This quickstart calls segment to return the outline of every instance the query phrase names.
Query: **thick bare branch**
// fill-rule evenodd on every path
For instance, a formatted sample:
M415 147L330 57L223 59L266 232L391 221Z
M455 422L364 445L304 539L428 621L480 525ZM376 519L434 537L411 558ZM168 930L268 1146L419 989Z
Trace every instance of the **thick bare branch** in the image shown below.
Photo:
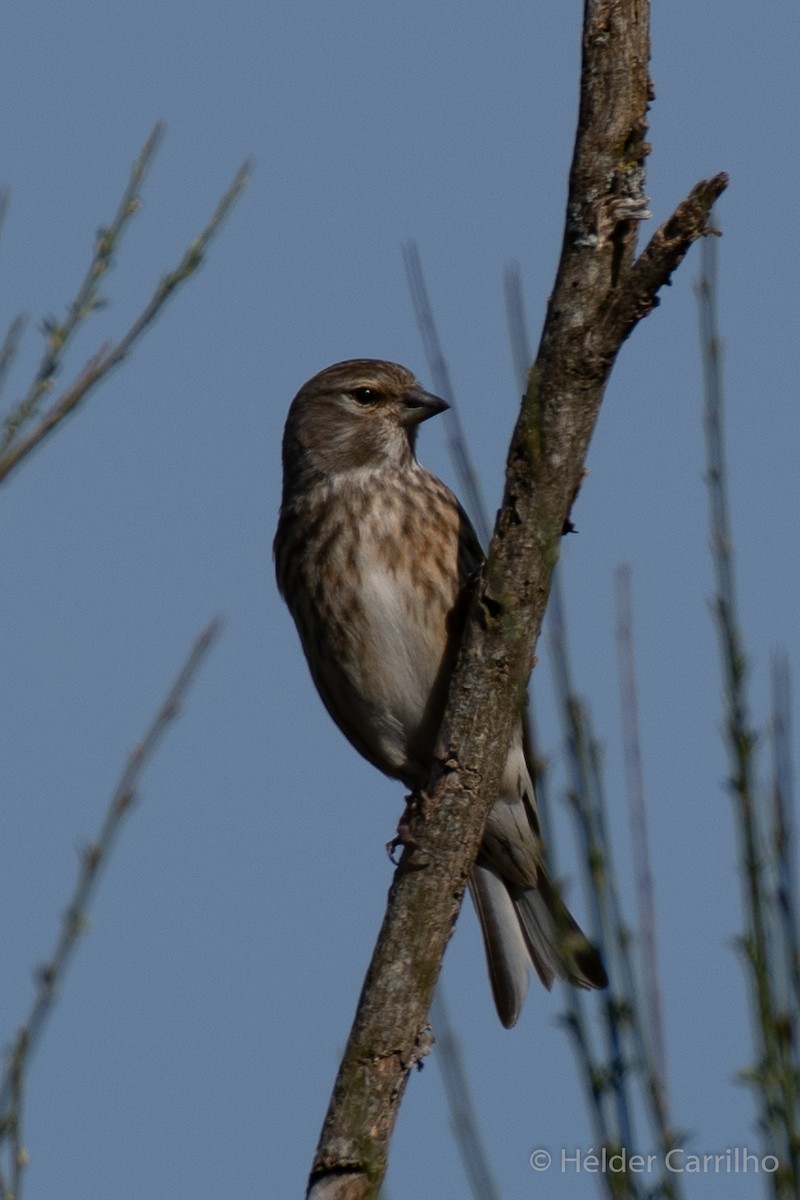
M657 289L705 227L705 217L724 180L687 199L666 225L671 235L659 241L658 272L634 260L637 220L645 214L644 177L646 110L650 99L648 5L644 0L589 0L585 3L580 116L572 168L562 255L541 341L509 453L504 500L485 568L477 584L439 740L435 770L391 888L387 910L326 1118L311 1175L308 1195L314 1200L359 1200L376 1195L385 1168L389 1141L409 1072L429 1048L427 1016L444 949L453 929L488 810L496 796L514 721L518 720L562 530L580 482L583 463L610 369L621 343L636 321L653 306ZM608 325L608 309L631 314Z
M679 205L671 217L658 228L633 266L622 287L613 296L598 326L597 345L599 354L614 354L639 321L658 305L658 291L666 284L685 256L693 242L709 233L707 219L710 208L729 183L727 174L719 173L710 179L699 182Z

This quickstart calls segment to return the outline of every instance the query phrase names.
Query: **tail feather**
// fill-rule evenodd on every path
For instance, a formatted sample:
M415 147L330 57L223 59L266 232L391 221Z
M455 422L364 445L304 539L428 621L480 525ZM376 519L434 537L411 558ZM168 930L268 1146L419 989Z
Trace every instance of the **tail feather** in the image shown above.
M545 986L551 988L554 978L564 978L575 986L588 989L607 987L608 979L599 952L574 919L544 870L540 868L537 887L526 889L512 883L507 885L535 968Z
M530 953L514 903L502 876L485 861L479 860L473 868L470 881L470 889L482 932L492 990L497 1011L503 1025L508 1029L516 1023L527 995Z
M532 964L545 987L550 988L557 977L583 988L604 988L608 983L599 952L582 931L541 867L537 887L525 888L506 879L482 856L473 869L470 886L482 931L494 999L501 1022L509 1029L518 1019L528 990L528 968Z

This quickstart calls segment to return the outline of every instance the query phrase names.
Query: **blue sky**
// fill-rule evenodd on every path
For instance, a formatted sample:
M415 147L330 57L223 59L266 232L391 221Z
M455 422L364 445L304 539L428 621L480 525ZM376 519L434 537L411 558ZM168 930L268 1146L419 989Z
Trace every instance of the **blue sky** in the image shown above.
M9 1040L31 1002L31 970L49 953L76 870L76 849L95 833L117 775L201 625L221 611L226 628L167 744L149 771L30 1079L26 1107L27 1197L300 1195L391 880L384 849L402 805L402 790L359 759L323 713L272 578L271 546L280 488L279 444L286 407L303 380L332 361L363 354L405 362L429 382L403 275L400 244L417 239L463 418L491 509L496 508L517 401L503 307L502 270L520 263L534 344L557 262L577 102L580 5L435 0L385 4L142 3L117 10L90 0L57 7L34 0L4 12L2 172L12 203L0 245L4 324L21 310L32 318L7 399L22 392L37 363L39 319L63 312L85 270L95 229L111 218L134 157L157 118L169 130L105 293L110 301L77 340L71 370L124 329L206 219L242 159L255 156L255 177L200 272L122 369L3 489L2 792L0 1036ZM733 941L741 923L711 614L693 253L621 355L608 390L564 559L574 670L603 740L617 863L631 918L633 893L614 655L613 568L631 564L673 1115L693 1153L756 1145L751 1101L734 1077L751 1059L747 1007ZM727 169L732 183L719 208L728 441L741 604L756 712L765 713L770 653L785 646L797 671L800 566L791 515L798 509L796 355L798 248L792 209L798 189L795 4L655 4L648 234L699 178ZM518 1029L502 1031L492 1009L474 918L467 906L446 958L445 984L497 1177L507 1200L596 1195L591 1177L531 1172L530 1151L592 1146L569 1046L557 1023L562 999L534 986ZM411 1080L392 1149L390 1194L465 1197L434 1060ZM556 762L560 747L545 652L534 684L544 743ZM705 1176L688 1182L691 1197L753 1196L753 1177ZM452 483L441 421L421 434L421 459ZM567 834L558 855L568 880L574 858Z

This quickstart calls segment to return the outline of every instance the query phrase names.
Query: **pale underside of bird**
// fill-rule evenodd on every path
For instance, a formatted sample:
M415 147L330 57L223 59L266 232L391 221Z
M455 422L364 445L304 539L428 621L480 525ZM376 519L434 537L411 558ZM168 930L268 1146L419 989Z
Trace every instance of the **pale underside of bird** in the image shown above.
M422 388L411 372L396 364L365 359L334 364L301 387L290 408L283 437L283 497L274 547L278 586L294 618L313 680L330 715L357 750L374 765L418 794L427 782L465 613L464 587L483 559L473 526L450 490L417 462L414 449L419 424L448 406ZM534 791L523 750L521 723L513 734L499 794L489 814L479 855L469 883L482 931L496 1007L504 1026L515 1025L526 997L531 964L547 988L559 977L583 988L606 986L606 976L599 954L574 921L546 873Z

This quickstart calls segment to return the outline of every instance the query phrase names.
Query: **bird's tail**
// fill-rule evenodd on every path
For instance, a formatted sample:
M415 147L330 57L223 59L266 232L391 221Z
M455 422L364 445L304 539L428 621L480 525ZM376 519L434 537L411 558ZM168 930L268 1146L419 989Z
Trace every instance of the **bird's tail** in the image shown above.
M527 888L506 879L481 856L473 869L470 886L481 926L494 998L501 1022L508 1028L516 1023L527 993L529 965L533 965L543 984L549 989L557 977L583 988L604 988L607 984L607 976L598 950L581 930L543 869L539 867L537 887Z

